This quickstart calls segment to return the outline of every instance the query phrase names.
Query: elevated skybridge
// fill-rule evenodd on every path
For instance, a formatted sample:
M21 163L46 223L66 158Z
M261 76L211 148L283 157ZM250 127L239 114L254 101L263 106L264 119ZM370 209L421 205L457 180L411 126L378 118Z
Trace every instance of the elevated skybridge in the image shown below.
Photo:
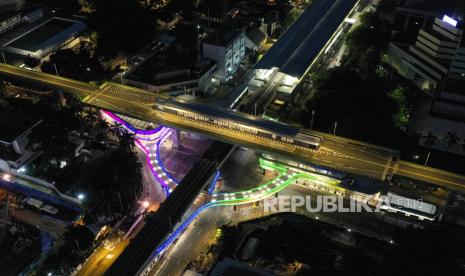
M45 73L18 68L10 65L0 64L0 75L18 80L35 83L67 92L77 96L86 104L146 121L207 135L212 138L284 157L290 159L308 164L314 164L346 172L383 180L395 174L450 189L465 192L465 177L445 171L396 160L395 151L361 142L352 140L337 136L308 130L300 130L305 133L323 138L320 150L316 151L310 151L276 140L269 139L245 133L204 121L158 111L153 108L155 100L169 98L140 89L113 83L108 83L98 86Z

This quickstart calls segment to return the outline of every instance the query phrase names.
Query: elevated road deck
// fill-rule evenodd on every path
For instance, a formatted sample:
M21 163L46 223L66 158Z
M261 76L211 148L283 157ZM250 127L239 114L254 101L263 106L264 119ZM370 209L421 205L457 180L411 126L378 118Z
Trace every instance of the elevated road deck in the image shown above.
M323 136L323 141L321 150L317 152L310 152L276 141L232 130L203 121L187 120L182 117L158 111L152 108L155 99L166 98L140 89L113 83L106 83L101 86L97 86L53 75L19 68L4 64L0 64L0 74L11 78L37 83L62 90L78 96L86 104L146 121L207 135L211 138L239 145L282 156L300 162L319 165L329 168L382 180L394 174L429 183L449 189L465 192L465 177L429 167L418 166L405 162L395 162L394 151L377 146L328 134L305 130L308 133Z

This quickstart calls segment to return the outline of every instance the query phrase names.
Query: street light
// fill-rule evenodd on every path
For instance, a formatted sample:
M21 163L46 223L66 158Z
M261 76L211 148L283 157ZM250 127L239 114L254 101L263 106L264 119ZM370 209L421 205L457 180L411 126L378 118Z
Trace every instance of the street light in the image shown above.
M8 181L10 182L12 178L12 176L10 174L6 173L4 173L1 177L3 180Z
M54 62L53 65L56 75L59 76L58 70L56 65Z
M426 167L428 163L430 157L430 153L432 152L428 152L425 162L424 166Z
M3 63L7 64L5 63L7 63L6 60L5 56L3 51L1 51L1 52L3 59Z
M142 206L146 209L148 208L150 204L149 201L146 200L142 202Z
M315 110L312 110L311 113L312 117L311 115L310 129L313 129L314 120Z
M85 197L85 195L81 193L80 192L77 196L78 199L82 201Z

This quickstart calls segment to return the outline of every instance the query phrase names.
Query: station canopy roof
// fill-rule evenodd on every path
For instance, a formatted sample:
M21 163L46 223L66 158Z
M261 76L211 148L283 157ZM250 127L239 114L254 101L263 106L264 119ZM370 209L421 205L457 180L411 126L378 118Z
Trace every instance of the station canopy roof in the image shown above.
M256 65L254 69L266 69L279 68L280 72L300 79L306 71L311 63L328 41L355 4L357 0L314 0L306 10L282 36Z

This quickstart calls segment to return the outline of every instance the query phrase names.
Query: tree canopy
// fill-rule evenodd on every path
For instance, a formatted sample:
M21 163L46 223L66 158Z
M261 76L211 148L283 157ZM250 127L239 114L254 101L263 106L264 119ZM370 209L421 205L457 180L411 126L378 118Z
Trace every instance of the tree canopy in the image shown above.
M386 49L389 36L389 27L372 12L361 16L360 25L350 32L347 36L347 41L349 54L342 61L342 66L329 69L322 69L312 74L313 87L316 91L315 95L306 105L305 124L309 124L312 110L315 110L314 126L323 131L332 131L337 121L337 134L365 141L397 148L405 144L406 135L404 131L407 120L407 106L406 91L397 85L390 76L386 74L381 61L381 56Z
M88 20L90 27L98 33L97 44L97 50L103 55L111 56L121 52L126 53L131 53L140 49L154 38L156 33L156 21L154 16L149 8L141 6L138 1L130 0L95 0L95 5L96 11L90 14Z
M59 75L78 80L87 82L92 81L99 81L104 77L105 73L104 68L96 57L92 54L90 49L87 44L82 44L79 50L76 52L70 49L59 50L51 55L48 61L44 62L41 66L42 71L52 74L56 74L58 72ZM54 70L56 65L56 71Z
M118 148L104 156L93 165L90 172L81 179L78 189L87 195L85 203L94 214L98 214L107 213L108 211L121 213L125 214L133 207L142 190L142 175L141 166L135 153L121 148Z

